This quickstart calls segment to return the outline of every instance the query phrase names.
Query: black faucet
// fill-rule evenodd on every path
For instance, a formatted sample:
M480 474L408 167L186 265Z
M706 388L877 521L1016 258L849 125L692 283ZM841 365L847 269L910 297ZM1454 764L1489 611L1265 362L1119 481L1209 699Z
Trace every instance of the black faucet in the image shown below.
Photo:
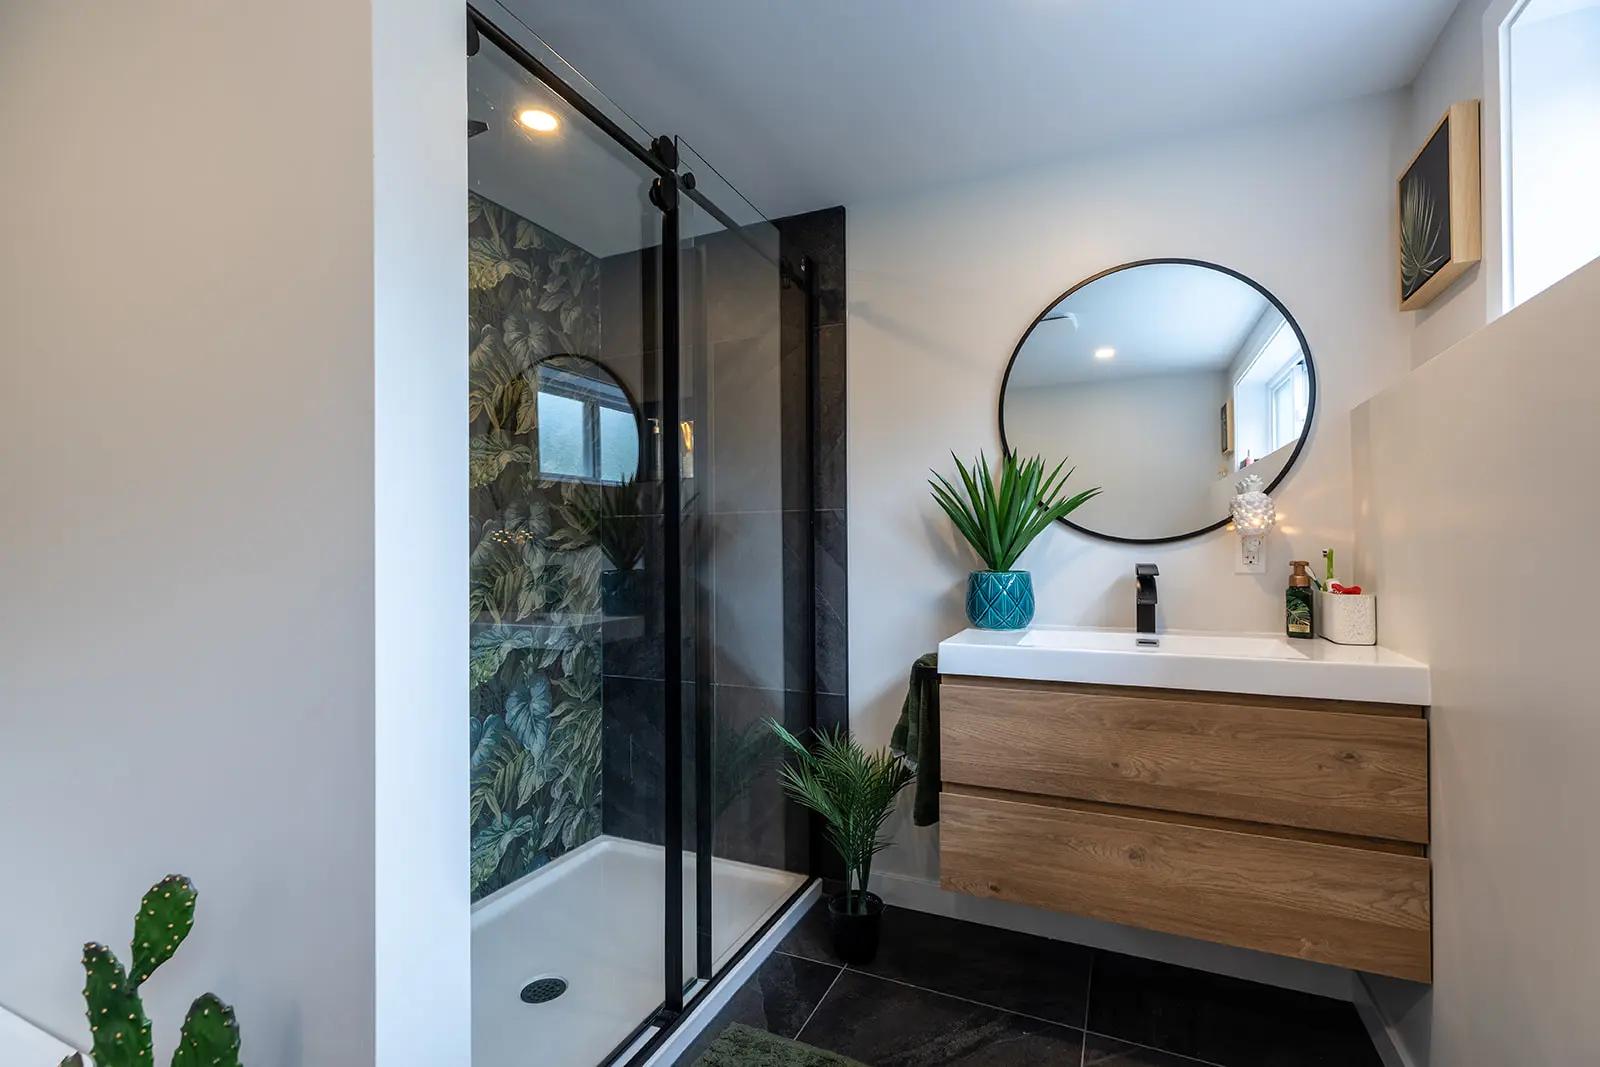
M1136 597L1136 629L1138 634L1154 634L1157 598L1156 577L1160 574L1156 564L1142 563L1136 565L1137 592Z

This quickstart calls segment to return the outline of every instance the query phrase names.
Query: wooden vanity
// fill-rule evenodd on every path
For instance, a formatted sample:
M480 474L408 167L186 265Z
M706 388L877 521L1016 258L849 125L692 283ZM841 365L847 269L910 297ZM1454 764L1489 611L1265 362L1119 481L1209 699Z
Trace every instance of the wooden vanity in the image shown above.
M941 882L947 889L1422 982L1431 978L1427 711L1423 705L946 674L941 681Z

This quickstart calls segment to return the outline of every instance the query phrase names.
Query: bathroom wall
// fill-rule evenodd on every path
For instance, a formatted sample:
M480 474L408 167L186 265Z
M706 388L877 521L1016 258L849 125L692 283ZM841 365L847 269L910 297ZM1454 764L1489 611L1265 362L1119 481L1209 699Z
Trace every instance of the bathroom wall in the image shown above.
M538 478L538 407L526 403L535 361L556 352L599 358L601 343L601 261L585 249L491 201L472 193L469 197L469 401L471 685L469 822L471 829L470 883L475 901L599 835L601 828L602 637L599 578L605 562L576 510L592 487Z
M1486 9L1503 5L1503 0L1462 0L1440 34L1411 87L1407 111L1391 168L1395 181L1453 101L1480 99L1485 95L1483 20ZM1484 325L1490 312L1490 270L1486 261L1472 266L1426 307L1407 314L1412 364L1418 366ZM1499 188L1494 173L1499 158L1490 136L1490 115L1483 115L1484 146L1482 164L1487 194ZM1498 222L1490 197L1484 208L1486 253L1494 246L1487 231Z
M1108 527L1103 515L1115 515L1119 533L1131 536L1155 536L1207 526L1221 517L1210 489L1229 464L1220 451L1219 409L1227 397L1227 381L1221 369L1201 372L1117 378L1109 381L1013 390L1007 400L1008 441L1024 454L1042 453L1053 467L1074 440L1081 443L1067 464L1077 470L1075 485L1082 488L1111 480L1126 480L1137 471L1141 491L1133 498L1092 499L1073 517L1089 528Z
M191 875L201 891L195 933L144 990L158 1048L171 1050L189 1000L209 988L237 1006L249 1062L294 1067L463 1064L469 1060L469 971L463 794L466 660L464 360L464 29L459 4L430 0L334 6L297 0L263 7L151 1L138 4L0 4L0 189L0 720L0 1004L82 1047L87 1044L78 945L97 938L125 953L140 893L171 870Z
M851 725L867 744L885 744L899 711L911 659L965 626L962 590L975 560L928 496L927 469L951 470L949 454L998 453L996 400L1007 358L1037 311L1075 281L1115 264L1148 257L1183 256L1215 261L1246 273L1277 295L1300 320L1319 371L1319 407L1305 455L1277 494L1282 527L1269 538L1265 576L1235 576L1236 538L1224 531L1173 545L1135 547L1100 542L1060 526L1045 532L1020 562L1036 576L1040 622L1133 626L1133 565L1150 560L1160 565L1160 623L1167 628L1278 630L1283 591L1290 558L1314 559L1322 547L1349 548L1352 524L1348 411L1407 372L1409 330L1393 308L1390 175L1394 134L1407 110L1403 92L1352 101L1287 120L1224 128L928 192L916 198L851 206L849 292L850 669ZM937 828L913 829L905 819L875 869L924 882L937 878ZM1166 940L1159 950L1180 954L1193 948ZM1081 938L1122 936L1101 925Z
M1593 458L1600 453L1600 372L1594 361L1594 338L1600 335L1600 263L1592 263L1438 356L1355 412L1361 579L1379 589L1383 643L1430 663L1433 677L1432 742L1434 981L1432 989L1373 980L1376 996L1415 1067L1553 1067L1600 1062L1600 1020L1594 1011L1594 985L1600 966L1600 856L1593 847L1592 815L1600 806L1600 722L1595 716L1592 627L1587 625L1588 557L1600 519Z

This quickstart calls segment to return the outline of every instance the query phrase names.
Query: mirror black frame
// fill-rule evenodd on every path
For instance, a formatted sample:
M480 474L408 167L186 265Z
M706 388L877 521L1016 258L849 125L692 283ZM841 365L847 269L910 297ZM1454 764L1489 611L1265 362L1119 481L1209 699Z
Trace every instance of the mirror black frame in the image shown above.
M1318 390L1316 367L1308 341L1298 322L1283 303L1270 291L1250 277L1220 264L1191 258L1164 257L1132 261L1105 269L1076 283L1047 304L1028 326L1014 348L1000 386L998 409L999 432L1003 452L1012 454L1005 432L1005 398L1010 377L1023 347L1039 323L1064 300L1079 290L1109 275L1138 267L1168 264L1202 267L1228 275L1250 286L1267 299L1293 330L1306 361L1308 385L1308 398L1305 424L1292 452L1280 472L1264 490L1270 494L1279 486L1293 469L1312 433L1317 408ZM1104 541L1126 544L1165 544L1199 537L1225 527L1232 520L1228 515L1209 525L1183 534L1151 538L1124 537L1088 529L1064 517L1056 520L1077 531ZM1234 471L1241 478L1247 471Z
M530 368L535 390L538 390L538 370L541 365L560 359L580 360L595 367L615 384L627 402L634 418L638 442L638 459L635 467L634 480L640 482L646 481L650 474L647 465L649 438L645 415L638 400L621 377L597 357L573 352L556 352L541 357L533 361ZM555 482L585 482L589 484L618 484L550 474L541 470L537 475L541 480Z

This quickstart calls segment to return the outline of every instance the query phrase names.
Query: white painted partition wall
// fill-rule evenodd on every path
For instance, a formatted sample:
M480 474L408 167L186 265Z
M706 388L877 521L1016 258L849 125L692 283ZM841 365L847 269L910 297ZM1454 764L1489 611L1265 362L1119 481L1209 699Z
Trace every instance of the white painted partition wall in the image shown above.
M87 1044L78 946L88 938L126 947L139 894L169 870L191 874L202 892L196 932L145 989L163 1061L190 999L209 988L237 1006L251 1064L431 1066L469 1062L465 793L465 421L464 21L459 2L200 4L163 0L69 5L26 0L0 4L0 630L0 1005L75 1045Z
M1443 352L1353 413L1360 580L1378 591L1382 642L1431 665L1435 981L1432 989L1373 979L1373 990L1399 1044L1417 1067L1563 1067L1600 1062L1600 1019L1593 1007L1600 972L1600 852L1594 845L1593 814L1600 809L1600 699L1596 693L1592 560L1600 521L1600 360L1600 262L1595 262Z

